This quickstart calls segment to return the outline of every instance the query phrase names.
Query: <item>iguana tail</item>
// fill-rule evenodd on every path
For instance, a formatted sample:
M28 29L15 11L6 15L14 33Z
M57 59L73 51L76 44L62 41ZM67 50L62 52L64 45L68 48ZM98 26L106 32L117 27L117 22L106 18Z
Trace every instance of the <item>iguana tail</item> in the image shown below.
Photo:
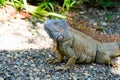
M104 43L98 46L98 52L104 52L111 57L115 57L120 55L120 42L114 42L112 43Z

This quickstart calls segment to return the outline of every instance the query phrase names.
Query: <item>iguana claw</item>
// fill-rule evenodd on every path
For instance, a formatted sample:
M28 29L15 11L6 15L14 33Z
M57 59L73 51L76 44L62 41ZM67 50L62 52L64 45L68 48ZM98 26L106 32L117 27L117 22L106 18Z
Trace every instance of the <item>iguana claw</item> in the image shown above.
M62 65L64 66L57 66L56 69L59 70L71 70L73 68L67 65Z

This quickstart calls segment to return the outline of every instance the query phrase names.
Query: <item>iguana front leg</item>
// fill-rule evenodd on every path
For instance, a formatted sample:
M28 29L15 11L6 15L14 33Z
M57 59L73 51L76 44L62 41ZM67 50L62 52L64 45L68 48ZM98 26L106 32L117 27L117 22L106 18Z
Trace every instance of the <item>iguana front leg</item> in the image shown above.
M62 44L62 48L65 55L67 56L68 60L66 64L66 65L59 67L57 68L60 69L64 70L68 69L72 69L74 67L76 60L76 56L74 51L69 45L71 44L69 42L71 41L67 41L63 43Z
M61 62L63 58L63 54L60 54L58 50L57 49L57 42L54 42L51 49L49 50L52 52L56 54L57 58L53 59L49 59L48 61L49 63L53 63L53 64Z
M61 62L63 58L63 54L60 54L57 50L55 51L57 58L55 59L49 59L49 62L54 64L57 63Z
M62 66L58 66L57 69L60 70L64 70L73 69L73 68L75 64L76 59L74 58L69 58L66 64Z

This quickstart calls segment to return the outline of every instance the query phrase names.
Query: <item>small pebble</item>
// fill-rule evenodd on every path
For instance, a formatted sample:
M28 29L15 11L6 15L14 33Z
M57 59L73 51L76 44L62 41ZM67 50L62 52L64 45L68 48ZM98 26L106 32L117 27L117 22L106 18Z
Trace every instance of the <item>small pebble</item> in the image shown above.
M0 77L0 80L4 80L4 78Z

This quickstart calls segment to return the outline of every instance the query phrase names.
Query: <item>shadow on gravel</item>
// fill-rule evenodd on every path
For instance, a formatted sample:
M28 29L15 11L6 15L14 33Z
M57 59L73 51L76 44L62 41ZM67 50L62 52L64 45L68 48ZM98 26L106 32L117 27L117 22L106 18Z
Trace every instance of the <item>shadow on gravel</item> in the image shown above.
M103 64L102 65L93 63L87 64L76 64L73 70L65 71L58 71L56 70L56 66L64 65L65 64L64 62L59 64L52 64L48 63L48 61L51 57L52 58L56 56L52 53L51 53L49 49L29 49L27 50L16 50L12 51L4 50L0 50L0 80L119 80L120 78L120 69L111 67L112 66L107 66Z

